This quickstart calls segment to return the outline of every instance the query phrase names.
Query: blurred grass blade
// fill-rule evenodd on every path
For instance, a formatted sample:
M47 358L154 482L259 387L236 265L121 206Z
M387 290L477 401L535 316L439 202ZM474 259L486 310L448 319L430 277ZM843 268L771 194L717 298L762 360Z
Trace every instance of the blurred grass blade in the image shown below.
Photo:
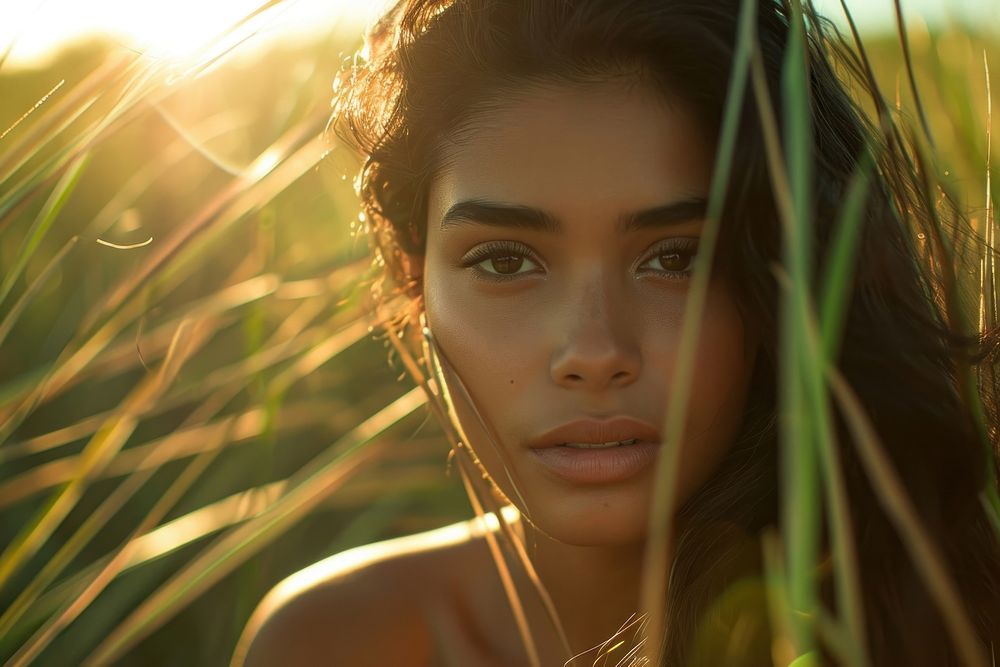
M70 238L56 254L51 258L46 266L25 290L8 312L0 322L0 346L5 340L24 311L52 275L59 267L63 260L80 239L75 236Z
M179 138L142 165L125 179L108 198L101 210L96 214L82 233L85 238L89 238L103 235L123 214L126 210L134 206L141 196L158 183L172 169L177 168L180 162L191 154L192 148L184 138ZM249 124L243 114L234 111L217 114L201 122L190 132L202 138L202 142L212 140L235 128L244 127Z
M203 46L194 66L185 73L185 77L197 77L214 66L241 45L257 34L257 29L250 33L240 35L234 43L233 39L238 31L247 27L252 22L282 4L289 3L289 0L266 0L228 26L226 30L219 34L207 44Z
M0 134L0 142L2 140L48 100L49 98L65 84L65 79L62 79L44 95L29 109L10 126ZM0 68L2 66L3 61L9 51L3 54L0 58Z
M18 651L10 662L11 667L30 664L49 644L56 635L79 616L123 569L135 548L135 539L146 534L160 522L205 471L221 450L218 446L209 449L195 457L175 480L110 559L90 581L84 590L77 596L58 614L50 618ZM228 439L229 433L225 430L219 438L223 442ZM42 587L38 585L35 590L40 591Z
M99 472L94 472L94 478L118 476L146 470L154 470L171 461L190 457L224 444L228 446L260 436L263 431L263 410L259 407L248 411L189 428L180 428L158 440L130 447L119 453ZM5 482L0 488L0 507L9 506L48 489L71 482L76 476L83 460L83 454L66 457L35 466ZM230 436L228 440L219 440L220 434L229 432Z
M904 68L906 72L909 85L918 114L923 132L928 141L933 145L933 136L926 116L926 112L920 96L914 73L914 68L911 55L909 38L900 0L894 0L894 8L899 40L903 55Z
M325 152L322 137L315 137L283 162L279 159L294 145L312 135L320 118L316 117L300 124L260 156L250 171L251 176L238 179L170 238L156 247L158 252L145 262L97 307L93 309L82 327L84 331L90 330L103 315L116 310L146 281L155 273L163 268L192 237L214 223L228 224L244 215L261 201L272 198L320 160ZM89 338L70 358L78 362L62 364L60 370L64 377L54 371L48 381L42 383L44 391L36 387L33 397L25 400L13 416L6 418L0 426L0 443L7 439L12 431L50 392L59 388L65 376L72 377L101 349L109 343L118 329L128 321L127 316L112 326L107 325ZM269 191L255 193L247 189L272 172L274 177ZM250 192L252 198L240 197Z
M32 129L12 146L8 146L0 155L0 184L5 184L12 175L26 164L29 159L38 153L39 149L58 135L99 97L136 66L137 59L133 54L129 56L109 59L91 73L71 90L59 99L43 107L42 113L34 115Z
M821 468L824 476L828 516L833 537L832 546L834 560L837 607L847 627L847 636L839 644L851 658L849 664L864 666L869 664L867 653L868 640L864 615L863 596L848 495L839 453L827 405L826 392L822 391L824 407L814 412L823 418L819 448ZM814 355L821 372L813 381L826 386L826 367L837 359L847 305L846 301L854 283L853 272L858 237L864 219L865 205L870 184L871 153L866 151L858 165L849 186L834 235L821 286L820 326L817 334L810 336L811 341L820 340Z
M768 526L760 534L763 563L771 625L774 630L771 650L775 667L784 667L796 658L792 632L793 618L788 603L790 598L787 588L788 577L785 568L783 555L786 551L781 542L781 536L775 526Z
M191 149L222 171L232 176L240 176L244 173L244 169L230 163L210 150L200 141L164 108L160 104L151 103L152 107L162 119L187 145Z
M831 244L821 284L820 317L824 357L829 361L837 359L844 326L851 286L853 282L853 269L871 183L871 172L874 167L874 160L870 151L865 151L848 187Z
M342 484L347 477L380 455L385 448L386 441L372 441L386 430L425 403L420 389L413 389L346 435L324 455L305 467L302 472L305 478L295 485L263 514L229 533L209 547L150 596L103 641L85 661L84 665L103 665L119 659L136 642L174 615L182 607L264 546L278 537L314 508ZM324 461L332 453L332 460Z
M982 262L980 292L982 296L982 311L980 317L980 334L984 335L998 324L997 302L998 286L998 276L996 268L997 224L994 205L992 170L992 95L988 57L984 49L983 59L986 96L986 133L985 172L986 176L984 222L986 249ZM995 484L988 484L980 493L980 500L998 539L1000 539L1000 488ZM995 459L996 454L991 442L987 439L984 449L986 470L998 470ZM990 386L997 386L996 370L992 365L980 369L980 376L989 375L982 380ZM986 479L991 479L993 475L988 475Z
M349 324L302 355L296 362L276 376L271 382L268 389L269 393L273 395L284 394L294 382L312 373L349 347L355 344L367 336L369 331L369 325L365 320L360 319Z
M85 154L74 161L50 195L43 208L29 230L17 253L13 263L6 271L0 287L0 307L4 303L27 264L36 251L75 188L89 160L89 154Z
M199 382L174 391L157 402L147 414L156 415L175 408L187 401L202 399L214 391L241 384L258 374L308 350L325 345L330 336L328 329L339 330L361 317L360 313L345 308L329 322L304 329L320 312L322 299L305 303L282 323L269 346L249 358L212 370ZM68 444L93 434L111 411L92 415L72 425L19 442L13 442L0 449L0 463ZM140 364L133 341L122 341L87 366L91 373L83 371L59 387L60 391L86 375L95 374L99 377L133 368ZM255 278L243 283L243 289L226 289L191 308L209 317L220 314L217 309L232 308L242 305L238 298L230 301L227 297L249 297L251 286L267 287ZM146 355L158 356L162 337L169 346L169 338L163 335L175 329L181 320L167 317L167 322L144 335L142 345ZM345 277L355 281L354 268L349 266L332 274L333 278ZM328 288L323 281L315 285L320 295ZM275 295L281 298L283 287L278 285ZM0 400L0 405L13 399L8 396ZM24 381L23 386L30 387L33 383ZM273 293L264 290L260 297ZM303 289L310 286L299 285L296 289ZM48 396L58 393L54 389Z
M830 365L828 377L833 394L841 408L856 445L862 464L874 491L940 609L950 636L964 664L970 667L987 667L988 662L938 547L923 529L919 516L891 462L879 441L878 436L859 399L838 369Z
M675 489L684 433L684 427L694 372L694 359L705 306L719 228L730 178L741 113L745 102L751 47L756 38L754 21L757 13L757 0L742 0L738 22L738 33L710 189L708 207L693 271L692 281L687 294L678 353L678 364L671 382L671 396L663 429L665 450L658 459L654 474L655 481L643 565L640 609L647 624L644 657L657 665L662 658L660 643L666 629L663 609L667 598L668 570L672 556L672 539Z
M808 310L801 342L805 362L819 371L804 378L805 408L810 411L815 421L815 435L828 519L832 536L832 556L835 575L834 581L837 607L845 617L846 633L842 631L840 622L830 619L838 639L837 651L848 658L844 664L859 666L868 665L867 648L867 633L864 622L863 591L861 585L849 498L841 464L837 440L825 385L825 368L829 361L824 354L819 327ZM776 277L787 295L792 292L791 281L786 272L775 268ZM814 619L818 625L824 609L817 598ZM814 655L814 648L806 651L801 655ZM802 612L796 610L796 615L802 616Z
M148 564L215 533L243 522L264 512L285 493L288 483L286 479L239 492L198 508L131 540L128 559L122 566L119 574ZM19 621L9 630L0 635L0 644L5 645L9 637L17 638L26 634L24 627L37 628L72 606L88 586L113 559L109 554L88 565L77 569L42 595L27 608ZM24 641L19 641L14 645L22 645Z
M228 423L232 418L231 437L224 442L231 445L263 435L266 422L264 408L258 407L213 423L204 423L189 429L180 428L156 441L141 445L137 445L117 454L103 466L101 473L111 476L126 474L139 470L146 466L159 466L169 461L199 453L210 443L214 442L220 430L230 429ZM268 391L273 395L284 393L293 382L308 375L368 335L366 321L359 320L339 330L302 355L299 360L273 379ZM34 467L0 485L0 507L8 506L46 489L72 481L86 457L85 453L47 462ZM316 414L315 420L333 426L337 420L325 414ZM147 455L153 452L162 452L152 459ZM302 425L293 421L294 426Z
M94 149L135 116L134 102L154 86L153 77L157 70L154 66L138 67L134 61L111 61L107 70L100 70L101 77L86 81L54 107L43 122L37 123L32 133L24 138L14 149L0 155L0 183L5 182L44 150L50 150L49 143L55 143L55 138L65 132L79 120L84 127L74 127L62 144L57 144L51 155L13 186L0 191L0 228L38 192L46 187L76 160ZM117 100L88 124L81 120L103 98L106 103L118 93Z
M815 563L814 541L811 537L812 526L802 525L807 516L815 520L818 513L815 500L815 452L817 435L807 407L805 394L812 389L803 370L808 354L805 347L803 323L808 313L808 276L804 284L795 284L795 278L789 276L784 280L779 327L779 410L782 417L780 439L786 473L783 483L784 494L782 523L788 540L786 558L795 560L796 565L788 565L789 584L784 590L789 597L788 606L799 613L791 615L791 639L797 656L813 650L812 612L815 608L811 563ZM750 61L751 79L765 146L768 170L783 231L785 260L796 278L801 278L803 263L797 205L794 195L775 113L768 86L759 43L754 40ZM812 406L822 405L822 400L814 395ZM805 507L796 507L795 502L807 503ZM781 279L784 271L779 269L776 276ZM789 155L796 155L790 146Z
M165 391L192 350L195 336L188 332L186 326L178 329L171 351L157 372L148 375L123 402L117 414L106 422L85 448L74 478L56 493L35 519L29 523L0 556L0 590L6 585L16 570L38 551L77 502L92 476L99 472L123 446L135 427L141 411Z
M779 400L782 417L782 523L789 580L788 592L792 611L792 635L798 655L815 650L815 611L818 606L818 583L814 574L819 550L820 504L817 452L822 428L826 401L823 393L821 359L809 354L806 328L810 310L811 263L810 259L812 219L813 139L811 99L804 20L799 0L790 0L790 34L785 50L781 82L785 134L783 138L787 169L780 178L787 178L790 201L783 209L793 211L792 218L784 220L783 255L790 277L783 294L780 316L781 335ZM766 95L767 91L758 89L756 93ZM769 162L776 156L768 154Z
M27 397L16 390L3 397L8 401L20 400L20 404L14 412L0 421L0 444L6 441L9 436L38 405L51 399L65 390L79 379L84 370L114 341L124 327L136 317L132 312L124 312L106 322L103 327L81 342L76 349L66 348L53 367L47 369L43 377L31 383L17 383L27 393ZM200 327L208 327L216 316L273 293L278 288L278 277L266 274L257 276L239 284L229 286L212 295L194 303L169 326L175 329L188 317L201 318ZM135 303L132 309L142 313L143 304ZM134 350L134 342L130 341L127 345Z
M147 483L159 467L150 465L142 467L118 487L86 520L47 562L39 572L0 616L0 637L8 633L41 593L45 591L103 526ZM229 434L223 429L216 438L216 442L208 444L207 451L194 461L211 461L221 448L221 444ZM155 516L152 511L133 533L133 537L143 535L158 523L159 519L150 523L149 516ZM101 569L105 571L120 557L116 555ZM154 451L147 454L147 459L154 459L160 452ZM86 589L75 596L74 600L81 600L86 593ZM162 499L157 503L158 508L164 503ZM25 652L31 653L33 649L24 648ZM233 420L228 420L227 425L232 426ZM98 573L92 581L100 578Z
M236 178L176 231L173 235L154 247L154 252L89 314L83 325L84 330L90 329L103 317L116 311L136 290L164 268L191 241L214 224L227 224L241 217L261 201L268 201L273 195L253 192L253 188L282 164L286 166L275 175L282 179L274 194L280 191L319 161L325 152L322 137L316 137L299 148L295 148L307 137L314 135L316 127L311 119L293 128L266 150L260 154L244 175ZM252 192L250 200L241 199Z
M262 410L258 408L237 417L229 416L215 424L205 423L229 401L250 378L245 376L242 383L228 381L211 399L201 403L177 430L156 443L129 449L125 454L136 462L123 461L124 456L118 456L108 468L120 467L135 470L101 505L46 564L39 573L0 617L0 637L5 636L38 597L107 522L150 478L166 462L190 453L191 444L196 445L200 454L199 471L214 458L224 445L241 438L247 439L262 433L264 424ZM153 512L134 532L136 541L123 568L135 566L137 557L149 559L163 555L145 544L162 545L163 539L158 534L190 534L192 530L179 527L171 533L168 526L146 534L159 520ZM298 334L300 330L296 323L305 324L310 320L290 317L272 337L272 342L286 336ZM213 512L217 515L220 509L209 506L187 517L186 521L202 528L207 524L202 516ZM251 413L258 413L252 424L245 424ZM79 591L73 597L78 600L85 592ZM329 417L321 416L329 425ZM102 568L110 568L113 560ZM185 437L190 444L179 441ZM237 501L245 505L246 498ZM286 405L284 413L290 412Z
M289 480L280 480L230 495L171 520L142 535L135 537L127 560L122 566L120 574L148 564L220 531L244 522L268 510L288 490ZM372 512L369 516L385 514L390 507L402 507L409 501L398 493L402 489L408 491L430 488L437 483L441 470L437 464L384 475L374 480L352 479L350 488L345 487L340 494L324 501L334 507L355 509L359 503L368 508L382 507L381 512ZM78 569L38 598L15 625L13 629L0 634L0 645L25 634L23 627L37 628L49 618L66 608L81 595L85 587L112 559L106 556L89 565ZM363 522L364 511L339 534L336 544L328 548L326 552L336 552L367 541L362 535L374 536L375 525ZM430 438L425 444L434 450L440 444Z

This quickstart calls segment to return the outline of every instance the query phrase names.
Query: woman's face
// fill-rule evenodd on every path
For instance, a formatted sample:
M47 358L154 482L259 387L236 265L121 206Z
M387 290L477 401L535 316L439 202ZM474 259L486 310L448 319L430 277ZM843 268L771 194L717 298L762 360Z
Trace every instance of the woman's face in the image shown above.
M496 450L450 374L447 378L458 416L475 452L500 488L541 530L558 540L577 545L626 544L644 539L656 458L672 386L690 281L691 260L704 224L704 206L710 183L712 157L694 120L678 104L669 104L639 85L609 83L531 86L478 116L459 140L448 143L430 191L423 284L427 323L451 369L460 376L483 417L493 428L501 451ZM698 341L678 479L681 503L710 477L727 452L740 425L756 347L748 342L733 298L721 278L713 277ZM596 428L548 436L553 429L579 420L616 421L622 430ZM626 439L639 438L608 449L581 448L588 442ZM647 424L646 430L621 417Z

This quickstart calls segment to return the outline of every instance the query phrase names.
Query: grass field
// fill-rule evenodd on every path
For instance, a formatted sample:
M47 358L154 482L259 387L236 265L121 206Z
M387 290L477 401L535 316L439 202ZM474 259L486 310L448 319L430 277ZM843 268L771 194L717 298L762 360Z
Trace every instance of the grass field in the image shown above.
M446 474L447 446L401 364L388 364L390 344L370 331L369 262L352 185L358 158L325 136L333 76L359 45L360 36L334 29L323 40L277 46L253 56L221 58L203 69L144 57L117 44L94 42L73 46L40 70L0 65L0 456L0 600L0 660L43 665L92 664L225 665L252 609L272 584L304 565L351 546L449 523L472 514L457 474ZM990 219L987 204L988 109L987 66L1000 83L1000 39L956 28L930 34L918 26L908 32L917 84L935 142L941 177L981 230ZM901 117L918 120L896 35L867 35L866 45L886 97L899 100Z

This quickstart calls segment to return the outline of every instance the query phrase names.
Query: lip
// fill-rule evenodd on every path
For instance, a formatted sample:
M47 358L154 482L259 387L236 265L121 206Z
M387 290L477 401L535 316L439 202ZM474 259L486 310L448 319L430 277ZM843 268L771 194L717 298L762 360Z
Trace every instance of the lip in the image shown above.
M620 417L606 421L586 419L565 424L546 432L529 444L531 454L551 473L566 481L579 484L599 484L625 481L649 467L655 460L660 450L661 438L659 432L648 423L628 417ZM585 449L560 446L566 443L599 443L634 439L638 442L605 449Z
M630 417L622 416L607 420L581 419L560 426L545 432L529 444L530 449L543 449L558 446L567 443L601 443L626 440L636 438L641 443L658 443L662 441L659 431L648 423Z

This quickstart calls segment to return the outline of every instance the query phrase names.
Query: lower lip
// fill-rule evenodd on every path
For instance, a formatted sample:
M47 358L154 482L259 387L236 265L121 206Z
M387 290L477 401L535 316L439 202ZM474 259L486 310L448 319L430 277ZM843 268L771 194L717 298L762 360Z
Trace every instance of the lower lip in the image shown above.
M577 483L607 483L624 481L644 470L654 462L660 447L660 443L646 442L601 449L579 448L560 446L532 449L531 452L554 474L566 480Z

